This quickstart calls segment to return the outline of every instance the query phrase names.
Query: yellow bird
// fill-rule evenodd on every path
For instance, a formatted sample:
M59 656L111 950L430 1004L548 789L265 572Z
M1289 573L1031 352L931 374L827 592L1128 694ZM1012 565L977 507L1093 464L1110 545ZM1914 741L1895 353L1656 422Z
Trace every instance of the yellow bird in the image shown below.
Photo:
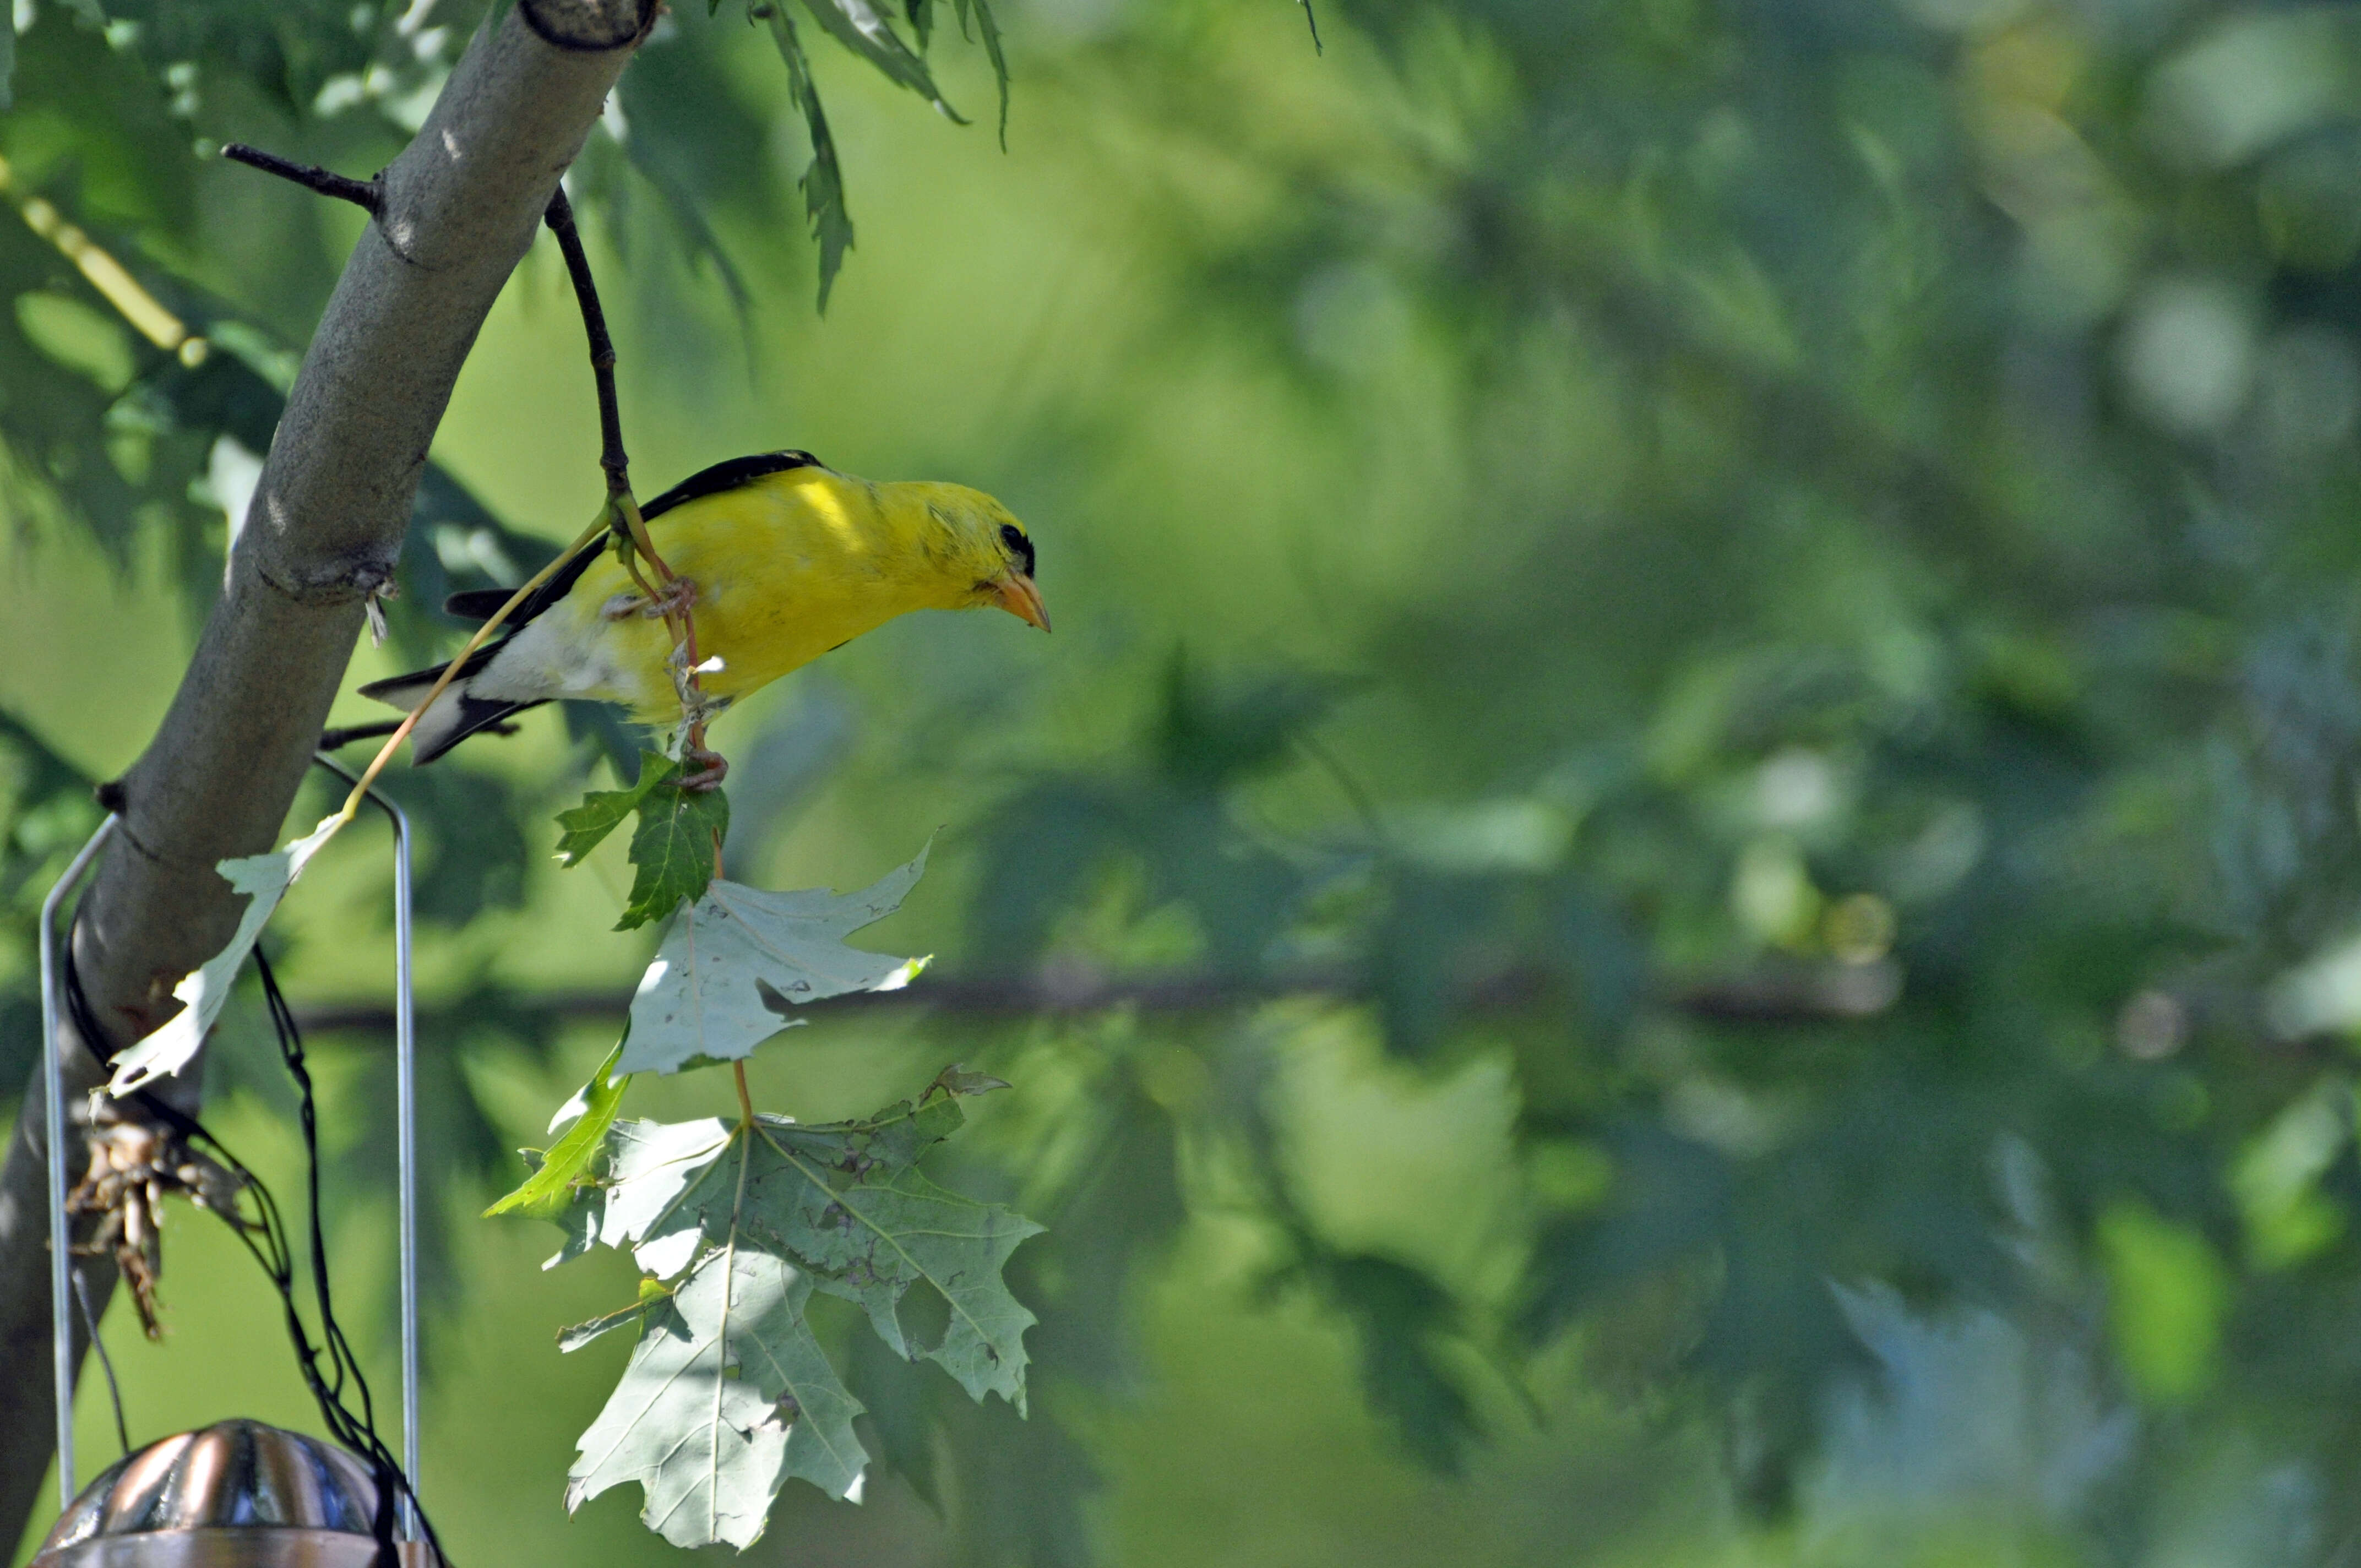
M644 506L651 539L690 598L708 714L905 612L1000 606L1046 632L1050 624L1034 579L1035 548L1024 528L995 499L961 485L926 482L873 483L833 471L805 452L786 451L735 459L706 468ZM468 735L550 699L597 699L626 706L639 720L665 726L681 709L670 663L675 647L664 621L609 551L594 547L572 562L513 611L508 636L474 652L412 730L413 762L428 763ZM442 664L361 687L362 695L409 711L442 674ZM511 595L496 589L453 595L451 612L488 620Z

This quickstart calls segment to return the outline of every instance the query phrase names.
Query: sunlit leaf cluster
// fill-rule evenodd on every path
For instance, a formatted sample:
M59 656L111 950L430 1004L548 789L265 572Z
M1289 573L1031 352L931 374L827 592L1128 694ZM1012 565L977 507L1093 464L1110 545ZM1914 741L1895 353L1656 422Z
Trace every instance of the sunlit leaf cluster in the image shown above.
M645 1274L638 1302L562 1335L569 1352L620 1326L636 1325L641 1338L620 1381L582 1441L567 1493L569 1508L622 1481L642 1483L646 1523L676 1545L752 1544L786 1478L801 1478L842 1497L870 1461L851 1423L862 1411L814 1336L806 1308L814 1288L860 1303L881 1341L904 1360L935 1360L977 1400L995 1393L1022 1408L1026 1355L1021 1336L1036 1320L1010 1293L1000 1274L1012 1248L1041 1227L1004 1209L959 1197L917 1173L917 1159L961 1126L960 1091L941 1085L860 1122L807 1125L768 1115L670 1124L602 1121L605 1070L586 1092L599 1154L594 1167L562 1144L506 1207L537 1210L546 1177L571 1170L570 1205L552 1215L570 1237L557 1262L601 1245L629 1251ZM905 1321L905 1297L923 1295L936 1338L918 1338Z

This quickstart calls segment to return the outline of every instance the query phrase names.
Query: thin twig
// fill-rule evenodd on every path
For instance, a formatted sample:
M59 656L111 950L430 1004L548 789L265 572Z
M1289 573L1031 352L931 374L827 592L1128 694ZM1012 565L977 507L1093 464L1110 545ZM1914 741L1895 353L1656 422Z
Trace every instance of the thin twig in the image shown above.
M631 491L614 373L617 357L587 253L570 203L562 185L553 192L544 219L559 244L582 315L598 401L601 432L600 465L608 480L610 521L627 546L620 552L624 566L645 598L659 606L686 665L685 756L706 757L702 698L693 609L674 602L678 577L656 549ZM634 555L644 557L655 571L662 592L641 576Z
M386 741L361 776L338 815L347 822L357 813L358 803L420 718L451 683L466 658L487 641L531 594L610 528L607 516L522 587L476 632L450 662L429 692L406 718L388 727L370 726L324 734L323 743L343 744L384 733ZM628 496L627 461L623 455L611 373L615 356L562 185L554 192L546 215L565 251L592 342L593 367L598 375L606 450L600 462L608 474L610 492ZM318 193L354 203L377 217L381 209L382 187L379 181L358 181L316 166L299 164L245 144L230 143L222 147L223 157L298 183Z
M211 348L206 338L195 334L132 276L120 261L62 214L49 201L19 189L7 160L0 156L0 196L15 205L29 229L65 257L126 322L159 348L176 354L191 368L202 363Z
M614 373L617 358L584 247L568 197L561 184L553 193L544 219L557 240L578 302L585 326L598 397L602 444L600 465L606 475L610 494L627 495L630 490L627 456L623 442Z
M426 695L406 718L389 726L368 726L324 734L323 745L338 745L383 733L386 741L361 776L338 816L348 822L357 813L360 800L421 717L456 677L464 660L489 639L532 593L611 527L608 517L602 520L520 588L469 639ZM554 192L545 216L558 234L591 336L593 367L598 376L606 450L601 458L611 493L628 494L628 478L613 389L612 368L615 357L563 186ZM358 181L316 166L299 164L245 144L230 143L221 148L225 158L288 180L321 194L355 203L377 218L381 208L382 188L379 181Z
M323 195L360 206L374 218L380 214L383 190L378 180L357 181L317 166L300 164L243 143L224 144L221 156L297 183Z

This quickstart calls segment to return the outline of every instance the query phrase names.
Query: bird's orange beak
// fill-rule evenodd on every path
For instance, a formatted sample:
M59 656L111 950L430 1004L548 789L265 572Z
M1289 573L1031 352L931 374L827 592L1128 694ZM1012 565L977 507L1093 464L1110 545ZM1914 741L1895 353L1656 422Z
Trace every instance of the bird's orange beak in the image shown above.
M1013 570L997 579L994 586L998 605L1012 614L1046 632L1050 631L1050 621L1040 594L1033 579L1022 572Z

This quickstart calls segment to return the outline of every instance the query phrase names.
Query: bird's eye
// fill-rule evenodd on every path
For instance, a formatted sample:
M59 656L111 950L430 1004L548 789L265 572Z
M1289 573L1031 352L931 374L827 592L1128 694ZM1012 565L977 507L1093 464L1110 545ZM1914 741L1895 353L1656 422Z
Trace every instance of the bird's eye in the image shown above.
M999 531L1000 536L1005 544L1013 551L1022 553L1027 542L1026 537L1022 532L1013 524L1003 524Z

